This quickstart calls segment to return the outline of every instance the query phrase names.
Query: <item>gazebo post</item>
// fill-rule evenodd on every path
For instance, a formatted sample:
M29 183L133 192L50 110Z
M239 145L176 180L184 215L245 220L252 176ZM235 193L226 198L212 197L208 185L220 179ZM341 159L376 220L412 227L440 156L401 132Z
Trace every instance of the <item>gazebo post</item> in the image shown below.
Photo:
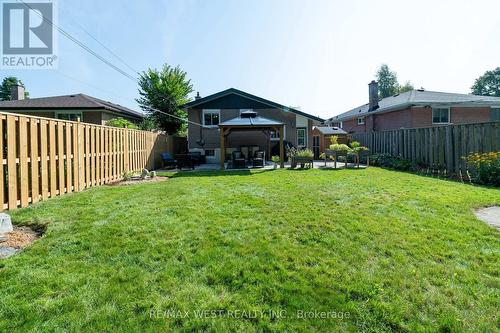
M220 166L221 170L225 170L225 142L224 127L220 127Z
M282 124L279 128L280 144L280 159L281 165L280 163L280 168L284 168L284 144L283 131L284 127Z

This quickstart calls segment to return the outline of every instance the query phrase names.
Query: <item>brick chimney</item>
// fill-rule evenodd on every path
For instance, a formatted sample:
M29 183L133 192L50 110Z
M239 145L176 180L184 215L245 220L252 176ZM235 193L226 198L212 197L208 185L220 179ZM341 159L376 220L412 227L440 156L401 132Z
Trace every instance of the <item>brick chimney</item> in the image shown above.
M23 85L17 84L13 86L11 90L11 100L24 100L25 98L25 89Z
M379 99L378 94L378 84L376 81L372 80L368 85L369 85L369 111L373 111L377 109L379 107L378 102Z

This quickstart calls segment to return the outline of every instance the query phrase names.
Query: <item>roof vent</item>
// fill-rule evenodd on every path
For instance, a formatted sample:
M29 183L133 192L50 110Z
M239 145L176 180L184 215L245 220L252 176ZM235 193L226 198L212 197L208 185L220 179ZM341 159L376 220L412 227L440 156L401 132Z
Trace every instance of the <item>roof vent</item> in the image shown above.
M257 117L257 113L254 111L253 111L247 110L249 111L245 111L241 112L240 117L243 118L253 118Z
M419 90L418 88L417 91L421 92L425 91L425 90L422 86Z
M396 93L396 94L392 96L395 97L399 96L399 93Z

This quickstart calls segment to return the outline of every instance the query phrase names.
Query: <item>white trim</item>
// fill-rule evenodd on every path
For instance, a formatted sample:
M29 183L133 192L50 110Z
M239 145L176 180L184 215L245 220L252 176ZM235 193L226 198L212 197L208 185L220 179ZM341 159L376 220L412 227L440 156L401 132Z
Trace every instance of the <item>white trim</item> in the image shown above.
M296 141L297 147L307 147L308 142L307 138L308 140L307 132L307 128L303 127L298 127L300 128L296 128ZM300 131L304 131L304 145L299 145L299 137L298 132Z
M364 125L365 123L365 116L361 116L363 117L358 117L357 120L357 125Z
M432 107L431 112L431 117L432 123L433 125L437 125L450 124L451 122L451 115L450 111L451 107ZM434 122L434 110L437 109L447 109L448 111L448 121L446 122Z
M217 113L219 117L219 123L221 122L220 111L220 109L202 109L202 124L206 127L210 127L217 128L218 126L218 124L214 125L206 125L205 122L205 113L208 113L213 114Z

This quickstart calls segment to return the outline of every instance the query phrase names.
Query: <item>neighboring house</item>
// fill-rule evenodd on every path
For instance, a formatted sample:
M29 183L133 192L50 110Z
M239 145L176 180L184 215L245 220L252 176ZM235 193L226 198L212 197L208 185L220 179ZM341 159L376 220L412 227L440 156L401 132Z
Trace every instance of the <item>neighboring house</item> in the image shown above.
M200 151L206 155L207 162L217 163L220 159L220 151L221 145L219 124L237 124L241 114L249 114L253 112L257 113L258 121L268 125L274 123L284 125L284 141L298 148L312 148L312 128L324 121L323 119L233 88L202 98L198 97L193 101L183 106L187 110L189 123L188 128L188 147L190 151ZM278 132L272 130L252 131L249 127L248 131L244 130L233 132L228 136L225 145L226 156L230 155L232 151L239 150L251 155L250 149L264 150L268 160L272 153L277 151L280 139ZM246 119L242 122L251 120Z
M365 104L327 120L327 125L340 127L350 133L357 133L388 130L404 128L414 128L456 124L477 123L495 121L500 121L500 97L481 96L420 90L414 90L378 100L378 82L372 81L369 85L369 103Z
M316 160L323 153L324 153L326 148L327 150L331 144L331 139L333 136L337 136L337 142L340 144L348 144L348 136L347 132L338 127L326 126L314 126L312 132L313 140L312 149L314 153Z
M13 92L13 100L9 101L0 101L0 111L44 117L75 121L79 118L81 122L103 125L109 120L114 118L121 117L136 123L140 122L143 118L143 114L120 105L116 104L83 94L24 99L24 92L16 91L20 86Z

